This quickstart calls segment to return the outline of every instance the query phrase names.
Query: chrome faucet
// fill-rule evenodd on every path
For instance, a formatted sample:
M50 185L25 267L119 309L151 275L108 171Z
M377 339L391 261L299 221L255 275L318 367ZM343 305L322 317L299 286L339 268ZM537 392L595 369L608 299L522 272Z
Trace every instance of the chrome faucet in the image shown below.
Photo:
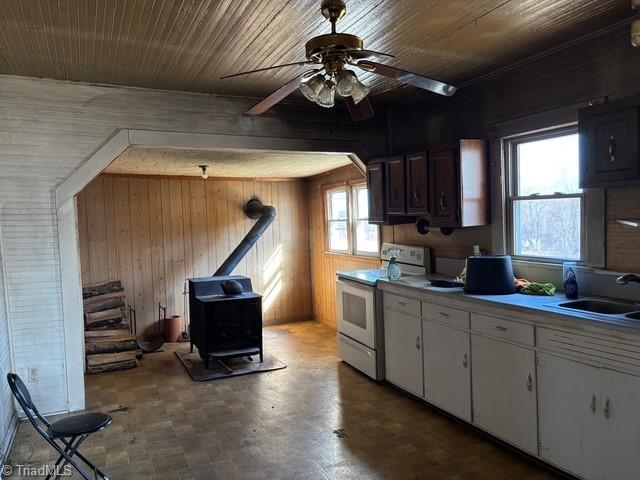
M625 285L629 283L630 282L636 282L640 283L640 275L629 273L630 274L625 274L621 276L616 279L616 284L621 285Z

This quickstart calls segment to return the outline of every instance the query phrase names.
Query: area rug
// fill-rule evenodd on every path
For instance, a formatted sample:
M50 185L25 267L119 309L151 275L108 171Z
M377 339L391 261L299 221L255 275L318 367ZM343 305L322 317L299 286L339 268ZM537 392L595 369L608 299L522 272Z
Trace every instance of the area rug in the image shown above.
M267 354L264 355L264 361L260 362L258 356L252 357L252 362L245 357L227 360L226 364L234 371L230 372L215 361L210 361L209 365L210 369L206 369L203 361L197 352L191 353L187 351L176 351L175 354L184 367L191 378L196 382L200 382L264 372L274 371L286 368L286 365L274 357Z

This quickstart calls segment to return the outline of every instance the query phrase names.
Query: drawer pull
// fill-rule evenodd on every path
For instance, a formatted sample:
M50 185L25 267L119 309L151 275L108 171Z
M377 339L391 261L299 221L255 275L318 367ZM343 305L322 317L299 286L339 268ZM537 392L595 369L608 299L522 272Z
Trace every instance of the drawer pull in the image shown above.
M530 372L527 379L527 389L530 393L532 390L533 385L532 382L532 376Z
M406 307L406 302L400 301L398 301L397 304L402 307Z
M595 394L593 394L591 399L590 408L591 411L594 415L596 412L596 406L597 398Z
M463 361L462 363L464 368L468 368L468 354L465 352L463 356Z
M450 315L444 312L438 312L438 313L441 317L448 318L450 317Z
M494 328L499 331L503 331L503 332L508 330L508 328L503 326L498 325L494 325Z
M605 405L603 411L605 418L610 418L611 412L610 404L610 400L609 397L607 397L605 403Z

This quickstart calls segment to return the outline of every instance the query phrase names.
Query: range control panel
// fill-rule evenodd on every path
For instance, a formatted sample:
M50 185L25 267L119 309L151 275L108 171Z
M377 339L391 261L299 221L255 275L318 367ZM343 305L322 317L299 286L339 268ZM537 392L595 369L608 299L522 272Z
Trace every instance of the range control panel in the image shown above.
M430 256L430 251L427 247L412 246L388 243L383 243L381 251L381 260L389 260L396 249L399 253L396 257L398 262L409 265L425 267L427 272L430 272L431 259Z

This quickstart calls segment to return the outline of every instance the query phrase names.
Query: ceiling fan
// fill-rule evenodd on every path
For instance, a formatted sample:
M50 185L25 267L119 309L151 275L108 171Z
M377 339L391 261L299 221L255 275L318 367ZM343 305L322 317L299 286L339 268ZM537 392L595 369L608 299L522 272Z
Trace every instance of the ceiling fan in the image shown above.
M368 98L369 88L359 80L354 70L357 69L395 79L413 86L449 97L455 93L456 87L424 76L374 61L386 58L394 58L393 55L364 49L363 40L356 35L336 32L336 22L346 15L346 7L343 0L323 0L321 7L322 15L331 22L331 33L317 36L307 41L305 47L307 60L252 70L222 77L224 79L286 67L313 65L317 67L298 75L247 111L248 115L260 115L284 99L298 88L307 99L325 108L334 107L336 93L344 99L351 117L356 121L372 118L374 113Z

